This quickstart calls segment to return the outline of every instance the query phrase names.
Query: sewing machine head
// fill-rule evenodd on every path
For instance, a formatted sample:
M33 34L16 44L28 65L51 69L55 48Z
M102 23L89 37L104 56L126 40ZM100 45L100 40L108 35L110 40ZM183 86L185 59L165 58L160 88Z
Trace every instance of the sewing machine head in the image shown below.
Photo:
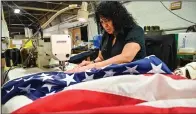
M62 70L64 70L65 66L65 62L66 62L70 59L71 53L71 37L68 35L52 35L51 38L51 45L52 57L57 60L58 60Z
M69 60L71 55L71 37L68 35L62 34L58 34L56 35L51 35L50 37L46 37L42 40L39 41L38 52L38 67L41 67L50 65L50 62L51 58L52 58L59 61L60 68L64 71L65 69L65 62Z

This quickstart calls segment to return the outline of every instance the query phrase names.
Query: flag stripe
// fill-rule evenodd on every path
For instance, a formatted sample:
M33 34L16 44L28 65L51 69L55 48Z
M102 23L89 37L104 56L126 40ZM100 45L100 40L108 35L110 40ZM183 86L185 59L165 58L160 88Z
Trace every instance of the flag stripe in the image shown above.
M152 76L146 76L141 75L135 76L131 75L127 75L116 77L111 77L85 82L67 87L65 90L44 98L43 99L39 99L28 105L16 111L16 113L42 112L56 112L71 111L90 110L94 108L113 107L128 105L135 105L143 103L149 103L152 101L166 100L175 99L187 99L196 98L196 84L194 80L175 80L166 76L160 74L156 74ZM185 105L187 102L183 102L184 104L176 104L172 106L167 105L169 108L175 106L175 107L179 106L183 107L184 106L191 106L195 104L189 104ZM161 104L158 101L157 104ZM163 104L168 102L162 102Z
M89 109L104 107L118 106L127 105L134 105L140 103L145 102L145 101L137 99L127 97L118 95L100 92L91 91L81 90L70 90L68 91L61 92L54 94L54 95L39 99L30 104L23 107L13 112L13 114L25 113L50 112L72 111L86 110Z
M24 96L17 96L15 97L14 97L8 101L8 102L4 104L2 108L3 110L3 112L8 113L10 113L17 109L19 109L19 108L28 104L32 102L32 99L31 102L24 102L25 101L31 100L30 99ZM79 84L71 86L68 88L65 89L81 89L85 90L86 89L87 91L86 87L97 87L93 89L90 90L96 90L97 92L98 88L103 88L106 85L106 83L112 84L113 83L110 83L110 81L114 83L116 82L112 81L114 79L119 81L119 79L118 78L120 77L109 78L110 77L106 78L111 80L106 82L102 82L105 83L105 84L101 84L102 87L100 87L100 85L98 84L96 85L99 85L99 86L96 86L94 82L96 82L99 80L95 81L92 81L86 82ZM130 79L124 79L126 80L131 83L132 82L136 82L139 83L141 83L135 80L135 81L134 80L130 81ZM125 96L126 96L126 95L122 94L119 94L117 91L116 94L120 95ZM134 79L136 78L130 75L129 78L132 77L130 78ZM177 78L173 78L176 80L181 79L181 77ZM113 92L104 91L107 93L111 93ZM169 75L168 79L169 78L174 75ZM128 96L134 98L132 94L132 96L128 95L127 96ZM140 76L138 76L137 80L139 80ZM20 103L20 104L19 106L17 102L20 102ZM147 75L150 76L155 76L151 74L152 75ZM101 79L102 81L106 79ZM8 106L9 108L9 109L7 108ZM116 85L118 84L117 82ZM24 97L26 98L21 98ZM29 100L24 100L27 99ZM141 76L143 76L142 74ZM165 74L164 76L166 76ZM147 78L149 78L148 76ZM21 102L20 101L23 101Z
M65 113L70 114L68 113L75 114L110 114L112 113L117 114L121 114L125 113L130 114L195 114L196 110L196 108L185 107L181 107L165 108L159 108L147 106L135 106L129 105L131 106L123 106L109 107L99 108L87 110L79 111L74 111L70 112L66 111L64 112L60 112L61 114Z
M166 76L172 74L168 67L159 59L155 56L150 56L143 59L136 61L124 64L114 65L110 65L104 68L100 69L93 69L83 72L76 73L70 74L62 72L45 72L34 74L10 81L3 86L2 91L2 104L6 104L8 102L17 101L12 99L16 96L23 95L31 99L33 102L27 105L23 102L24 103L19 102L20 104L16 109L17 109L14 113L36 113L57 112L71 112L80 111L93 112L91 111L100 112L108 112L123 111L121 110L129 108L128 112L135 111L141 112L143 110L142 108L146 109L146 112L156 110L159 112L163 110L159 107L164 108L163 112L172 111L171 108L177 108L182 107L178 110L187 110L188 107L194 108L194 103L188 99L196 98L196 84L194 80L189 80L182 77L176 76ZM170 108L169 110L165 110L165 107ZM166 75L158 74L159 73L167 74ZM171 105L167 105L168 102ZM9 106L5 107L9 109ZM175 99L179 102L174 101ZM21 108L19 107L24 106Z
M128 75L113 77L104 78L87 82L81 83L67 87L65 90L72 90L76 89L85 90L98 91L102 92L115 94L132 98L140 99L146 101L154 101L158 100L171 99L176 98L174 99L181 98L196 98L196 84L194 80L187 80L189 79L182 80L178 80L165 76L161 74L155 74L151 76L136 75L138 76L132 75Z
M138 104L136 105L143 106L150 106L160 108L165 108L180 107L187 107L194 108L192 107L196 108L196 98L191 98L189 99L177 99L163 100L156 101L146 102Z
M2 104L4 104L10 99L15 96L20 95L24 95L33 100L39 99L39 98L62 91L65 87L83 82L102 78L118 76L129 74L141 74L152 73L152 74L156 73L171 74L171 72L167 66L160 59L155 56L151 56L135 61L129 63L123 64L110 65L104 68L98 69L92 69L85 72L80 72L71 74L62 72L46 72L38 73L27 76L21 77L21 78L10 81L3 86L2 91ZM54 85L56 86L51 86Z
M33 101L25 96L21 95L20 96L16 96L12 98L7 102L3 105L2 106L2 113L7 113L7 114L12 112L24 106L33 102Z
M175 80L182 80L187 79L187 78L177 75L173 74L165 74L163 75L171 78ZM142 74L145 76L152 76L152 74Z

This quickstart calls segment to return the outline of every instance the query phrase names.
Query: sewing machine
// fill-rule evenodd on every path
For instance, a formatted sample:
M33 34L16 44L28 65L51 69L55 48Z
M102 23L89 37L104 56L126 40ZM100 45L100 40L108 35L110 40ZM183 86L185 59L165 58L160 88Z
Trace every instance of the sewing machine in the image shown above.
M59 67L60 65L61 70L65 71L66 61L68 61L70 59L71 55L71 39L69 35L52 35L48 37L43 37L45 38L40 39L40 35L38 35L36 34L40 32L36 32L33 36L34 37L27 39L29 40L33 40L33 45L29 52L28 50L24 51L27 52L26 55L30 54L30 58L32 55L35 61L36 61L36 65L34 65L39 67L28 67L28 66L24 68L16 68L12 70L11 70L7 73L8 77L8 80L11 80L17 78L35 73L42 72L51 71L55 71L60 69L56 67ZM59 15L64 12L74 9L79 9L77 17L77 20L83 22L87 22L89 12L87 10L88 3L83 1L81 6L79 6L76 4L72 4L67 7L64 8L55 13L51 18L42 25L41 24L41 29L44 30L48 25L50 23ZM66 68L67 70L71 69L75 67L75 64L69 63ZM29 61L33 61L30 59L25 58L23 62L26 63L25 61L27 60ZM2 36L10 35L9 34L9 33L3 32L3 33L7 34ZM51 65L56 64L56 63L58 64L53 66L55 67L50 67ZM17 45L15 46L18 48L21 46ZM9 32L7 28L6 27L6 31ZM2 19L4 19L3 17L2 15ZM48 69L45 68L48 67Z
M66 64L65 63L70 59L71 53L71 37L68 35L61 35L57 34L59 35L51 35L50 37L46 37L38 41L38 45L37 49L38 53L37 63L39 68L46 68L46 67L50 68L50 66L55 66L57 67L58 65L51 64L51 62L52 58L58 61L59 61L59 66L64 72Z

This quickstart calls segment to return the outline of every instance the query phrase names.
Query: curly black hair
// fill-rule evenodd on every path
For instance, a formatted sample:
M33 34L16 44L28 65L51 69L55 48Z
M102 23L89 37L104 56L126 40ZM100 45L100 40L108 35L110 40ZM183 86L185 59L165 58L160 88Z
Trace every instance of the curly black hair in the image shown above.
M102 33L104 29L103 28L100 22L100 17L104 17L104 18L112 20L115 31L117 33L122 30L126 28L133 28L131 27L137 24L133 17L132 16L127 10L120 2L116 1L104 1L100 3L97 7L95 13L95 20L97 24L101 29Z

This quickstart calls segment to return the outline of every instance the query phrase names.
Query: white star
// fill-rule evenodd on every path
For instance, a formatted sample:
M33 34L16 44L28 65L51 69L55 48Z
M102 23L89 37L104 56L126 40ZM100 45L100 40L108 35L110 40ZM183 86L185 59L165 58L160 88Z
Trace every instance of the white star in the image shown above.
M27 79L24 79L24 82L31 80L33 77L31 77Z
M74 78L74 74L73 73L70 77L67 73L66 76L66 78L60 80L65 81L66 81L67 85L67 86L72 82L77 82L72 78Z
M21 93L23 91L29 93L30 93L31 90L37 90L33 88L31 88L31 84L30 84L26 87L19 87L17 88L21 89Z
M110 71L105 71L104 70L105 74L103 77L105 78L106 77L112 76L116 73L112 71L114 70L108 70Z
M19 81L24 79L20 78L18 79L13 80L15 81Z
M42 73L41 75L37 75L40 76L48 76L48 74Z
M50 93L51 88L54 86L55 86L57 85L49 84L45 84L41 87L47 87Z
M137 64L136 66L132 67L133 68L127 67L126 66L127 70L122 73L129 72L131 74L136 73L140 73L136 70L138 66Z
M162 63L157 66L155 66L155 65L151 63L152 68L153 69L148 72L149 73L166 73L160 68L162 67Z
M151 55L144 58L151 59L149 58L156 55Z
M51 92L45 95L45 96L43 97L48 96L55 94L55 91Z
M86 81L93 80L94 74L90 75L87 75L87 73L85 73L85 79L81 81Z
M91 69L89 69L84 72L91 72Z
M13 89L14 91L14 85L10 90L6 90L7 93L10 93Z
M44 81L48 79L53 80L55 80L50 76L44 75L46 76L39 77L44 80L41 81Z
M108 67L112 65L106 65L108 66L101 67L101 69L106 69L104 68Z

